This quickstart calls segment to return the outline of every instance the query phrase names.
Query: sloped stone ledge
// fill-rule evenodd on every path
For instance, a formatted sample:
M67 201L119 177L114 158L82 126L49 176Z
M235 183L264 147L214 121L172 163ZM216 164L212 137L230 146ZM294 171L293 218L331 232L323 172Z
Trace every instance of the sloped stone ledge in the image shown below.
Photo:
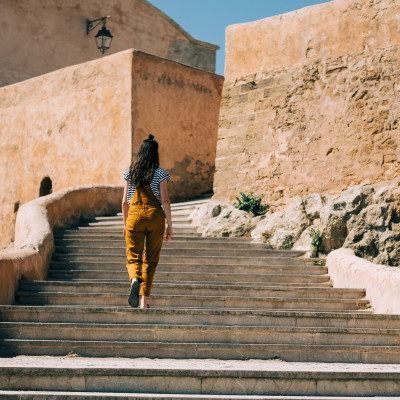
M34 200L25 204L19 209L16 222L14 248L0 253L0 304L13 304L15 292L17 288L19 279L23 276L27 279L34 280L45 279L53 252L55 247L53 233L53 228L65 227L75 223L82 217L108 214L120 211L123 192L123 187L116 185L82 185L68 188Z
M328 272L335 288L359 288L366 289L366 296L370 301L375 313L388 314L400 314L400 269L397 267L393 267L375 264L362 258L357 257L352 249L345 248L341 248L331 252L327 258L327 262Z

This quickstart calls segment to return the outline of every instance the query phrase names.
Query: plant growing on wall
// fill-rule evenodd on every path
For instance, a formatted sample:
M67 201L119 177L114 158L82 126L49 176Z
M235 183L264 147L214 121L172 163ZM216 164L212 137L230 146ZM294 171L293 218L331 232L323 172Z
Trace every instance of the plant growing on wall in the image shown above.
M243 192L239 192L240 198L238 196L234 196L237 201L233 205L240 210L253 213L256 216L264 215L268 210L270 206L261 203L263 195L255 196L251 194L247 195Z
M282 247L282 248L286 250L290 250L292 249L294 245L293 241L289 239L290 240L285 241L285 242Z
M310 228L309 233L312 240L311 243L311 252L310 257L313 258L318 257L318 254L320 250L320 246L322 241L322 237L321 233L318 229Z

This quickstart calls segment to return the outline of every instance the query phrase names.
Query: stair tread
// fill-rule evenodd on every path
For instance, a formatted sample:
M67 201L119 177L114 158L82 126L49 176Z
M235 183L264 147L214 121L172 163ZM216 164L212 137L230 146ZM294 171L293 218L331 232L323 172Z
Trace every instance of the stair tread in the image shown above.
M252 315L260 317L274 315L278 317L291 316L305 317L344 318L366 318L384 322L388 320L400 321L400 315L375 314L365 315L359 313L359 310L352 310L348 313L333 311L324 311L306 310L299 312L292 310L268 310L238 309L234 310L226 309L198 309L194 310L178 308L152 308L146 311L148 313L171 314L187 314L192 315L194 311L195 314L216 315ZM76 305L17 305L0 305L0 311L21 311L25 310L36 311L65 311L76 312L80 311L95 312L120 312L139 313L143 312L143 310L133 308L129 306L98 306Z
M399 335L400 328L383 329L381 328L352 328L330 327L286 326L281 326L235 325L217 325L191 324L139 323L135 322L125 323L69 322L26 322L0 321L0 328L22 327L33 328L40 327L44 328L48 327L53 328L69 328L92 329L98 328L111 329L124 329L128 330L133 329L180 330L202 330L209 331L218 330L223 331L240 330L247 331L280 332L306 332L329 333L369 334Z
M313 373L322 375L332 373L344 376L348 374L370 374L377 377L386 373L397 375L400 374L400 364L353 363L297 362L286 362L279 360L271 360L253 359L245 360L191 359L182 359L170 358L158 359L142 358L96 357L92 358L82 357L36 356L20 356L11 358L2 358L0 366L0 370L11 368L32 369L43 370L55 368L60 368L80 371L95 372L109 369L136 372L149 370L174 372L178 374L195 372L200 373L231 373L235 375L248 372L275 373Z
M44 399L60 399L65 400L71 396L71 399L84 399L88 398L99 399L111 399L111 400L124 398L146 400L178 400L182 399L195 400L354 400L354 397L310 396L281 396L243 395L210 395L186 394L134 393L85 392L47 391L4 391L0 390L0 394L5 399L16 399L18 395L18 400L28 400L31 398L35 400ZM367 397L357 397L357 400L389 400L394 397Z
M323 288L315 287L299 287L295 288L267 285L257 282L249 284L241 283L232 284L230 283L197 283L180 281L175 283L169 282L155 282L153 287L160 286L179 288L193 287L210 288L233 288L241 290L246 290L251 287L255 287L260 290L264 289L280 291L280 292L291 291L297 291L302 290L311 292L323 290L329 292L356 292L365 293L364 289L341 288L327 287ZM129 288L129 282L124 281L118 282L108 281L104 282L92 281L74 281L73 284L77 286L85 286L89 285L98 286L102 286L106 285ZM32 281L23 281L23 285L57 285L62 286L70 284L68 281L62 280L36 280Z

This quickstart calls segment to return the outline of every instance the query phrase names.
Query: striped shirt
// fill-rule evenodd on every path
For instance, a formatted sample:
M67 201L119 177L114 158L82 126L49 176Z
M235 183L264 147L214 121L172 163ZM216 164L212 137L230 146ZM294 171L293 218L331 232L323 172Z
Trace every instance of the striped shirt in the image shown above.
M160 182L167 180L167 183L170 179L170 175L162 168L158 167L155 171L151 182L149 183L153 193L160 202L161 204L160 189ZM124 180L129 182L128 192L127 197L127 201L129 205L135 191L135 185L130 182L129 175L129 168L124 173Z

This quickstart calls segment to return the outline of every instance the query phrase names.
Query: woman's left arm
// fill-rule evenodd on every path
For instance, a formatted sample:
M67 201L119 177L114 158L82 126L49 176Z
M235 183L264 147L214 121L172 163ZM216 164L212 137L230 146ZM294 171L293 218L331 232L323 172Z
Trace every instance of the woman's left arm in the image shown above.
M163 207L167 222L166 237L166 241L170 241L173 237L172 224L171 208L167 188L167 181L165 180L161 182L160 183L160 192L161 202Z
M125 230L127 215L128 217L129 205L127 199L128 190L129 184L129 182L125 181L124 182L124 192L122 202L122 209L124 226L123 233L125 237Z

